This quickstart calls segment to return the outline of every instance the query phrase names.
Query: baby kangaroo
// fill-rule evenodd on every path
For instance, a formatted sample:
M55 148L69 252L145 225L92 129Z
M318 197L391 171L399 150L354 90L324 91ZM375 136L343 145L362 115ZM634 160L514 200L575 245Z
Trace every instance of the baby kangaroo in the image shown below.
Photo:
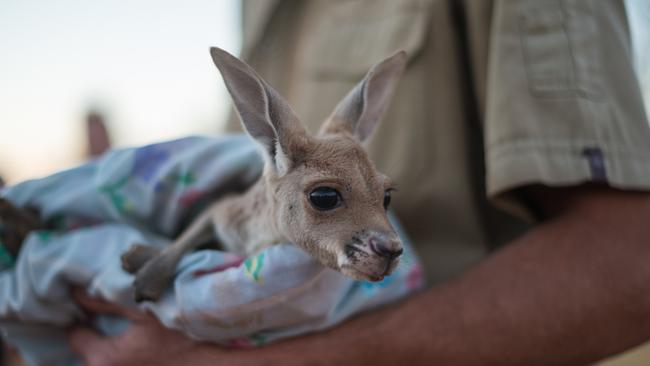
M262 177L244 194L224 197L210 206L170 245L159 251L143 245L135 245L121 257L124 269L135 274L135 296L137 301L157 300L173 279L176 266L182 256L211 238L216 240L222 249L248 255L277 243L292 243L305 250L324 265L355 279L379 281L396 269L402 250L402 243L387 219L386 210L390 202L392 186L389 178L377 171L361 145L372 133L388 104L405 67L406 53L401 51L374 66L337 106L315 136L309 135L286 101L275 91L248 65L220 48L211 48L211 55L222 76L246 131L258 144L265 159L265 167Z

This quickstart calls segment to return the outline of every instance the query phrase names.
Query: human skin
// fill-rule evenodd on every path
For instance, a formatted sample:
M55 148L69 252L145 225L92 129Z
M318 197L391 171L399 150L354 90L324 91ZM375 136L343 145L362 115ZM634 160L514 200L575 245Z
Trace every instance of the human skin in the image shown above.
M461 276L426 291L399 304L360 316L328 331L288 340L257 349L243 350L228 350L209 344L192 342L177 332L165 329L151 317L84 297L78 299L89 311L117 313L142 319L120 336L105 339L87 328L72 329L69 339L73 347L89 366L112 365L258 365L262 359L265 365L397 365L528 365L586 365L630 348L650 339L650 292L648 286L650 275L650 193L626 192L599 186L585 185L573 188L529 188L524 193L544 214L546 219L526 234Z

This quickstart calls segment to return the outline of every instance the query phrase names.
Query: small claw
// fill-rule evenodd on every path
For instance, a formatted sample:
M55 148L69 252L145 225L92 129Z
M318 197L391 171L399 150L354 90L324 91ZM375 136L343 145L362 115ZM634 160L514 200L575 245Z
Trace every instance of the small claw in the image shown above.
M135 302L139 303L147 301L151 301L154 302L158 300L159 298L159 296L152 296L144 294L142 294L135 290L134 297Z

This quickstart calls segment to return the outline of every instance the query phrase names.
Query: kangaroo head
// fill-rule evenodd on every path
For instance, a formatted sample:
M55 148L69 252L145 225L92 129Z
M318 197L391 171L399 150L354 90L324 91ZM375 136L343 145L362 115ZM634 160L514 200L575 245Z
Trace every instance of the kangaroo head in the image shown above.
M374 66L365 77L338 105L315 136L309 135L286 101L246 64L221 49L211 48L211 54L224 79L246 131L259 145L265 158L264 183L273 206L274 222L278 234L307 251L323 264L356 279L376 281L391 273L397 265L403 245L388 220L386 212L389 203L392 186L389 178L378 172L361 145L372 133L390 100L405 65L405 53L401 51Z

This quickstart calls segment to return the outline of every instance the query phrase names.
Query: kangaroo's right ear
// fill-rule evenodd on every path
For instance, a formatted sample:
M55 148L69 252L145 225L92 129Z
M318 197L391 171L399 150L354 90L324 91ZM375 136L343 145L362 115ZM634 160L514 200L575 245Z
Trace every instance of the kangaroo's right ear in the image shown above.
M274 90L247 64L220 48L212 47L211 54L214 62L221 73L246 131L254 140L262 146L269 166L275 169L278 174L282 175L288 171L291 167L298 143L307 137L306 131L287 102Z

